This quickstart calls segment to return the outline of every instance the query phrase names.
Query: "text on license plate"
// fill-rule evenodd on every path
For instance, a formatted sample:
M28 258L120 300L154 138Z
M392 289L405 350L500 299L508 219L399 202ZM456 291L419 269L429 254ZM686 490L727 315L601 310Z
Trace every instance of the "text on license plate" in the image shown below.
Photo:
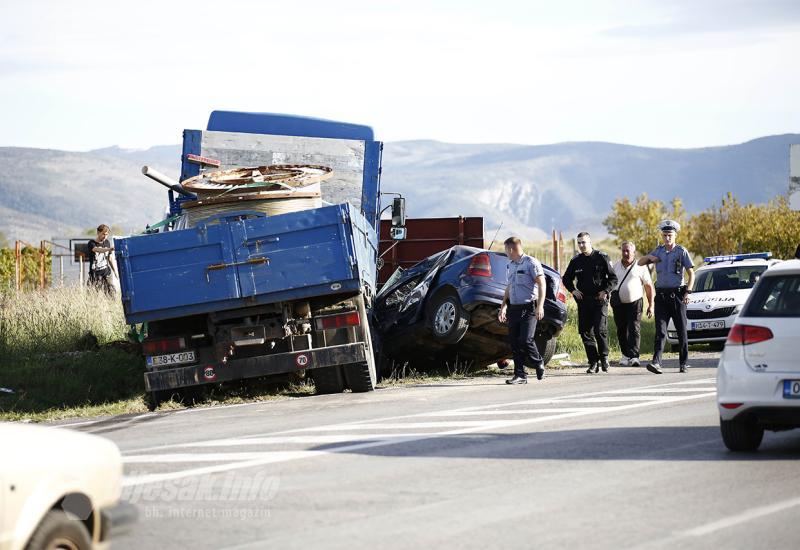
M692 330L704 330L725 328L725 322L721 320L719 321L710 321L692 322Z
M147 365L153 367L158 366L178 364L191 363L196 361L196 356L195 351L185 351L187 352L182 352L164 355L152 356L147 356Z
M800 380L783 380L783 394L784 398L795 398L800 399Z

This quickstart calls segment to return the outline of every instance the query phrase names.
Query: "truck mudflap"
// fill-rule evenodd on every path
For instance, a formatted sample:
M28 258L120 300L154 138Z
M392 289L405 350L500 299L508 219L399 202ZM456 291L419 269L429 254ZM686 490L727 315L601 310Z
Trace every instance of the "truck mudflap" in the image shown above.
M146 391L152 392L204 384L294 372L306 369L322 368L367 361L367 351L364 342L353 343L322 348L231 360L224 364L200 365L151 371L144 373Z

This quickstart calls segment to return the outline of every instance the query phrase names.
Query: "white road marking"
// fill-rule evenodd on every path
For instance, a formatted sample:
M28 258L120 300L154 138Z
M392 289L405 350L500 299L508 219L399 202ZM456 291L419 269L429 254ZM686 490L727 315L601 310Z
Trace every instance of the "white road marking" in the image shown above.
M430 417L468 416L483 415L509 415L532 414L552 413L584 411L604 411L608 407L559 407L557 408L531 408L523 409L501 410L471 411L445 411L425 413L421 416Z
M670 388L654 389L642 389L636 390L626 389L614 391L613 393L627 394L630 393L656 394L663 393L687 393L699 391L716 391L716 387L710 386L704 386L702 387Z
M172 447L181 448L227 447L238 446L287 444L288 443L299 444L313 444L340 443L367 440L382 440L396 438L414 438L429 435L421 433L365 434L332 434L262 437L238 438L215 440L193 443L177 444Z
M442 432L433 432L413 437L405 437L362 442L319 450L290 451L280 454L262 453L262 458L235 462L201 468L197 468L165 473L123 477L123 486L133 486L174 480L192 476L203 475L259 466L266 464L298 460L326 455L337 454L404 443L421 441L436 438L475 433L492 428L510 428L550 421L599 414L594 410L582 410L567 413L504 421L485 421L473 426ZM686 401L714 396L716 393L702 393L698 395L663 397L646 401L606 407L603 412L620 411ZM358 423L326 426L335 429L339 426L354 426ZM296 433L307 429L299 429L279 433Z
M762 517L786 510L800 505L800 498L792 499L765 506L750 509L738 514L716 521L703 525L682 533L685 536L696 537L700 537Z

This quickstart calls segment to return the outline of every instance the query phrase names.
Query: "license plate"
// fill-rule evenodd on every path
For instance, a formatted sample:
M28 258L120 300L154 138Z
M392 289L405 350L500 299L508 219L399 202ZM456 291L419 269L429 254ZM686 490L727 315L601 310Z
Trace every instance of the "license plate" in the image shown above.
M197 361L195 351L185 351L187 352L182 352L164 355L154 356L147 356L147 365L152 367L190 363Z
M705 330L725 328L725 321L703 321L699 322L692 322L692 330Z
M791 399L800 399L800 380L783 380L783 394L784 398Z

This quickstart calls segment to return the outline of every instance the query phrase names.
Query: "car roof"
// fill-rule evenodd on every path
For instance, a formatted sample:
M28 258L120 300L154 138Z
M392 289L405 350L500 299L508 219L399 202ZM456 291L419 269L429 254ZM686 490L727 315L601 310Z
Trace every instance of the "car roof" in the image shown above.
M703 270L703 271L728 267L736 267L743 266L741 267L754 266L765 266L770 267L771 261L760 259L747 259L745 260L741 260L717 262L702 265L698 269L698 271Z
M781 262L769 268L764 274L764 276L774 276L790 274L800 274L800 259L794 259Z

